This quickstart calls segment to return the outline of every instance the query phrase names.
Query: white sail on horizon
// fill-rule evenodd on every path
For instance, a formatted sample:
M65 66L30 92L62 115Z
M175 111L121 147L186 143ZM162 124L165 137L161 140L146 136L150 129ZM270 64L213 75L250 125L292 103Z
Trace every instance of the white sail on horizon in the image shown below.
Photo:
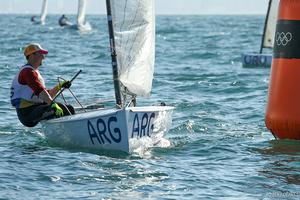
M77 20L77 24L80 25L84 25L85 23L86 7L86 0L78 0L78 7Z
M119 76L120 81L126 88L129 92L139 96L149 96L152 88L152 82L154 70L155 46L155 23L154 4L154 0L111 0L112 14L116 48Z
M266 16L266 25L265 30L262 47L265 48L273 48L274 44L275 33L277 18L278 13L279 3L280 0L270 0L269 5L270 6L269 9L268 16Z
M45 24L46 16L47 16L48 6L48 0L43 0L41 14L40 18L40 22L41 24Z

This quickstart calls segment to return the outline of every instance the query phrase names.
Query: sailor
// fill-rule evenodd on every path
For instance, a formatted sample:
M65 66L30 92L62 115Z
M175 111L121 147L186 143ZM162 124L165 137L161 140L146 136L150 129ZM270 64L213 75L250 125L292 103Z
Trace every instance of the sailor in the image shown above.
M11 90L11 103L16 109L17 114L19 119L22 124L28 127L33 127L40 121L44 119L49 119L66 115L74 114L74 109L72 106L59 103L53 101L53 99L60 90L62 88L68 88L72 85L70 81L63 81L50 90L46 89L44 81L39 71L39 67L41 66L46 54L48 54L48 51L42 48L39 44L35 43L30 43L24 50L24 54L26 58L27 62L19 71L14 78L12 83Z
M60 27L61 26L73 25L68 21L68 18L63 14L59 19L58 24L59 22Z
M36 22L36 18L35 20L36 16L32 16L31 18L31 22Z

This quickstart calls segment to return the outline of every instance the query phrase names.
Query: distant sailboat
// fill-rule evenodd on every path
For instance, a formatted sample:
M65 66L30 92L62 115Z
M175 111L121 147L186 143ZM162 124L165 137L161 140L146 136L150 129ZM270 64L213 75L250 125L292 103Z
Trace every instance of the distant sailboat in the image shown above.
M31 21L36 24L40 24L44 25L45 23L46 18L48 9L48 0L43 0L41 13L39 21L38 19L37 21L35 16L33 16L31 17Z
M78 6L77 19L77 23L75 24L71 23L65 16L66 15L62 15L62 16L59 20L59 22L60 26L64 26L66 27L73 28L81 30L85 30L86 31L91 30L91 27L89 23L87 22L86 21L86 0L78 0Z
M127 152L131 152L132 148L139 144L143 145L147 140L154 144L159 144L163 139L163 135L169 130L172 120L172 114L174 107L161 105L155 106L136 106L136 97L143 96L147 97L150 96L154 71L155 53L155 23L154 0L106 0L109 40L111 49L112 71L112 81L115 91L116 105L111 108L103 108L90 110L72 115L54 119L46 120L41 122L47 140L58 145L79 148L102 150L118 150Z
M259 53L252 53L242 54L242 59L243 67L270 67L272 62L272 54L270 53L263 53L263 49L267 48L271 48L272 49L274 44L275 32L279 2L281 0L269 0L268 10L266 15L263 33L260 50Z

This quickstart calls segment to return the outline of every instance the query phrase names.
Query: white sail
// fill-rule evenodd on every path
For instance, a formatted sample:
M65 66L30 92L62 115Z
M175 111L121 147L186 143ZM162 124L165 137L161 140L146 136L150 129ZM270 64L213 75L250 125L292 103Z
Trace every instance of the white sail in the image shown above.
M154 70L155 44L155 23L154 4L154 0L112 0L111 2L113 23L116 47L117 60L118 64L119 78L122 84L129 92L139 96L149 96L151 91Z
M279 2L281 0L270 0L269 5L269 9L268 13L266 17L265 29L263 41L262 47L265 48L273 48L275 35L276 24L278 12Z
M86 7L86 0L78 0L78 9L77 20L77 24L80 25L84 25L85 23Z
M40 20L41 24L45 24L45 20L47 15L48 5L48 0L43 0L42 8L41 13Z

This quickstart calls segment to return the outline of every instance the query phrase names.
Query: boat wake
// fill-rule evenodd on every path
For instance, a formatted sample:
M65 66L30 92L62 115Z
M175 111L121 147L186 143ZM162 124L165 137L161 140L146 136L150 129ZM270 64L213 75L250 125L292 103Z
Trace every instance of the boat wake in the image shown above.
M171 142L167 139L162 137L163 138L151 137L144 137L146 138L137 139L133 139L129 141L130 150L129 151L130 153L137 154L141 156L147 154L149 151L150 150L155 147L162 148L167 148L171 146Z
M172 112L161 112L159 117L154 122L156 125L153 131L153 133L151 137L133 138L132 137L129 141L129 148L130 146L129 152L131 153L135 153L139 155L145 155L150 149L155 147L162 148L167 148L171 146L171 142L168 139L164 138L165 133L170 129L172 121Z
M92 30L92 27L89 22L84 23L86 24L79 24L77 25L77 29L82 32L88 32Z

